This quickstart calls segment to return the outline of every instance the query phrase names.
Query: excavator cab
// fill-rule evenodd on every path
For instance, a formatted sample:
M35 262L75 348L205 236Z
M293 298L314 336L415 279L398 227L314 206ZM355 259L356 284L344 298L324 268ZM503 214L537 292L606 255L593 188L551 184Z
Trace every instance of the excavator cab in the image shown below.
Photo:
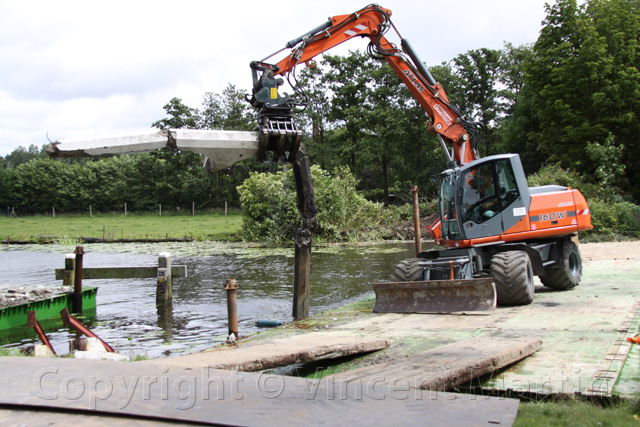
M500 235L510 228L527 215L531 198L522 166L518 154L505 154L492 156L480 159L460 167L446 170L441 174L440 187L441 238L447 241L460 241Z

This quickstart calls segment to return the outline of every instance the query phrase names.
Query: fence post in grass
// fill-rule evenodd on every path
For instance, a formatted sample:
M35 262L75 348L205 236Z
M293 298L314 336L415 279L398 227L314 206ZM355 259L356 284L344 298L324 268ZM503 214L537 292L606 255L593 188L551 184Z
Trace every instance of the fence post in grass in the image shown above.
M89 208L90 213L90 217L92 217L92 205L90 205Z
M55 212L55 207L52 207L52 217L54 218L56 217Z
M171 255L167 252L159 253L158 265L157 286L156 305L163 305L172 301L172 285L171 262Z
M195 203L196 202L192 201L192 216L195 216Z
M126 218L127 214L127 204L125 201L124 206L124 215Z
M162 208L160 203L159 205L159 215L161 218L162 214Z
M227 201L225 201L225 216L227 216Z

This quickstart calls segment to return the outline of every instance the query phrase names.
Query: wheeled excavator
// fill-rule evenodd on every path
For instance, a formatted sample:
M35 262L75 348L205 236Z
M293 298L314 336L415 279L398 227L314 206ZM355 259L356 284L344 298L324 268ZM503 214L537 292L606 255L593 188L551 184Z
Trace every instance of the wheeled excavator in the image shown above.
M450 102L442 85L435 80L407 39L402 36L391 20L392 11L373 4L351 14L334 16L321 25L287 43L285 48L259 61L251 62L253 89L248 101L258 110L259 124L265 147L268 142L277 153L277 145L298 148L301 133L292 119L309 101L293 82L294 95L279 92L286 76L290 82L298 65L314 66L314 57L352 38L369 38L368 53L375 58L386 60L429 117L429 129L439 141L447 158L447 167L439 176L439 219L428 230L439 249L423 251L417 257L400 262L395 268L396 283L375 284L377 312L417 312L485 310L499 305L523 305L531 303L534 297L534 276L538 276L544 286L556 289L570 289L579 284L582 272L582 262L577 241L578 232L592 229L588 204L579 190L556 185L529 188L518 154L503 154L480 158L477 147L483 132L482 126L463 117L458 107ZM276 63L266 62L288 48L290 53ZM391 29L400 39L399 45L390 42L386 36Z

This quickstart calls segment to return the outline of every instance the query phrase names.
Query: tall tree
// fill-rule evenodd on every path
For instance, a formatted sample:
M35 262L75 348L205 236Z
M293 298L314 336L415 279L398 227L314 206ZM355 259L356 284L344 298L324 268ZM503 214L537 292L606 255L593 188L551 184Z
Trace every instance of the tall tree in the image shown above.
M359 169L358 163L363 160L362 152L367 148L363 146L363 139L366 134L366 122L370 113L370 108L368 100L370 73L375 66L373 60L366 54L356 50L345 57L325 55L321 65L328 67L324 77L324 81L333 94L329 116L335 126L340 126L341 130L333 134L333 142L336 152L345 158L349 159L349 166L353 172Z
M298 79L301 88L307 96L309 102L303 114L296 116L297 124L303 129L306 136L304 144L310 158L315 164L319 164L322 169L330 170L337 164L336 155L329 142L331 131L331 127L329 116L331 106L330 97L330 92L327 86L327 83L323 77L323 68L318 66L310 68L303 68Z
M239 90L232 84L228 84L221 94L208 92L203 96L202 128L207 129L236 130L252 130L256 125L255 113L248 103L244 100L245 94L243 91Z
M615 145L627 147L624 154L627 176L631 182L640 180L640 148L635 140L640 128L638 117L640 106L640 2L636 0L592 0L578 7L576 0L558 0L554 5L547 5L547 13L540 36L534 46L532 58L527 61L525 84L529 86L532 110L538 122L538 128L527 135L551 161L560 161L566 167L576 167L583 173L593 176L600 165L584 154L588 143L604 144L610 134ZM640 188L636 185L631 189L636 200L640 200Z
M499 76L500 60L500 51L484 48L471 50L454 58L455 71L459 78L465 95L465 101L463 105L463 112L466 117L482 124L485 128L484 155L495 154L495 147L496 143L493 130L501 116L502 108L497 85ZM479 146L481 152L483 147Z
M201 119L199 111L196 109L185 105L180 98L175 97L162 107L169 117L161 119L153 123L152 122L152 127L163 129L178 129L182 128L193 129L197 129L201 128Z
M539 123L533 110L532 101L532 93L529 86L525 84L526 77L525 70L525 64L530 60L533 53L533 44L528 44L517 46L506 42L500 56L500 72L498 78L501 88L499 92L504 103L503 105L505 117L499 123L499 127L495 129L498 142L497 153L519 153L525 170L532 173L538 170L547 158L539 152L537 145L527 136L539 128Z
M20 146L13 150L4 160L4 167L8 169L15 168L20 165L28 162L33 159L46 157L45 151L32 144L27 148Z

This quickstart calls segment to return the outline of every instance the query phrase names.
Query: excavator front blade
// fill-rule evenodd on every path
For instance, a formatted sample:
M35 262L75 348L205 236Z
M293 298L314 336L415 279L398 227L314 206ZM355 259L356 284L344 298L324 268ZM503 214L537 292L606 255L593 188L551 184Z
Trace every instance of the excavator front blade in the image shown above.
M420 281L414 282L378 283L373 285L376 296L376 301L373 311L377 313L436 313L478 311L485 311L495 309L496 305L496 293L495 286L491 278L482 278L480 279Z

